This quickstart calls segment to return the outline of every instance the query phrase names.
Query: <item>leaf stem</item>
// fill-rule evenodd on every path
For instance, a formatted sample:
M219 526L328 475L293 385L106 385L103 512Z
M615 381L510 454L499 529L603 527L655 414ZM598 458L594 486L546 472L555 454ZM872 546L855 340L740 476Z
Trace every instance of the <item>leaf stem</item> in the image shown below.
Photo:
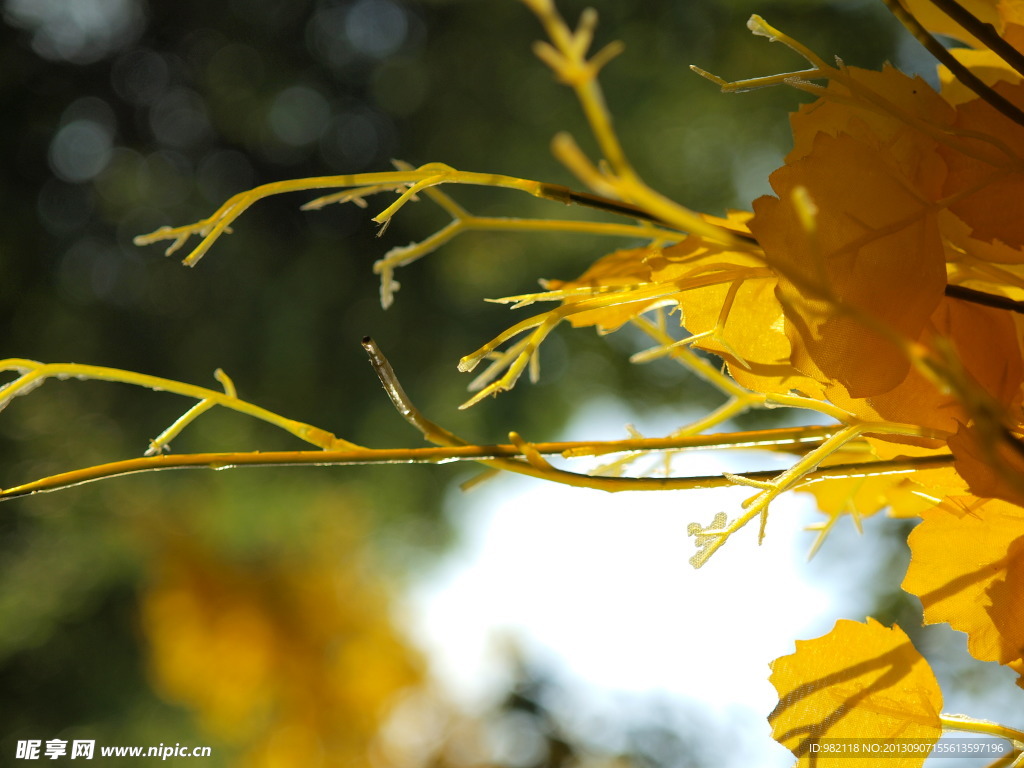
M1016 749L1024 749L1024 731L1017 730L991 721L976 719L961 715L943 713L938 717L944 729L994 736L1014 742Z

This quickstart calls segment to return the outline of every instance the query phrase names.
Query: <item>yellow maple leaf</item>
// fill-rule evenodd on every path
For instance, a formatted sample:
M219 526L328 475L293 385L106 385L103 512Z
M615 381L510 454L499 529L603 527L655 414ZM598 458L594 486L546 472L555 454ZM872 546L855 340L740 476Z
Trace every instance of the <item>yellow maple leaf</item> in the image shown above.
M818 383L827 399L863 419L913 423L936 433L951 432L972 418L960 393L951 392L910 358L908 344L927 354L951 345L961 359L967 377L1011 412L1020 404L1020 332L1009 314L945 297L946 284L974 283L979 290L1018 298L1006 279L1024 259L1024 225L1004 201L1024 194L1016 177L1007 170L1016 157L1024 156L1024 131L975 96L955 107L920 80L888 67L878 72L843 67L843 78L828 84L827 95L793 115L794 149L771 179L776 196L755 201L755 217L749 225L779 276L778 289L791 348L787 359L800 374ZM970 138L940 139L934 129L958 125L971 132ZM988 77L1010 89L1016 80L994 64ZM934 441L892 437L897 442L935 447ZM770 391L764 379L743 382L759 391ZM993 147L1003 147L1011 156L994 157ZM815 396L814 387L796 385L792 388ZM1007 129L1021 136L1002 144ZM797 204L800 194L810 201L810 208ZM1000 5L1000 19L1013 16ZM986 275L1001 275L994 286Z
M803 490L814 495L819 511L834 519L849 513L858 519L871 516L888 508L892 517L916 517L936 503L925 495L926 487L917 480L916 472L914 476L896 475L880 475L829 479L811 484Z
M913 556L902 588L921 599L926 624L947 623L968 635L968 651L982 661L997 661L1024 675L1024 516L1024 509L1004 501L961 497L956 505L948 504L926 511L923 520L908 537ZM1024 678L1018 678L1018 685L1024 686Z
M610 293L616 290L621 291L623 303L577 313L569 316L568 322L576 328L594 326L602 333L612 332L649 307L652 302L636 303L629 301L629 288L642 286L652 282L651 269L647 263L648 257L658 252L657 248L638 248L615 251L600 258L575 280L565 281L551 279L541 282L547 290L566 292L563 304L573 304L602 293Z
M905 378L911 365L902 348L891 340L890 333L916 339L941 298L946 283L945 262L936 216L900 169L876 150L846 134L835 136L819 133L810 154L772 173L771 183L778 196L757 199L751 229L763 247L769 264L780 274L779 293L786 311L787 329L793 345L793 363L802 371L820 370L828 380L838 381L855 399L889 392ZM815 237L810 236L792 198L798 187L806 190L818 211Z
M1003 81L1017 84L1021 79L1021 75L1003 59L991 50L985 49L957 48L950 51L952 55L986 85L991 86ZM977 93L957 79L947 66L938 66L938 74L942 97L948 104L954 106L977 99Z
M961 475L974 495L986 498L997 498L1024 507L1024 457L1019 436L1003 433L990 434L982 430L980 424L969 427L961 427L948 442L954 455L957 472Z
M905 6L924 27L932 32L949 36L975 47L981 47L981 43L972 35L936 6L927 0L902 0ZM961 5L981 22L992 25L998 29L1001 25L999 8L1000 0L959 0Z
M775 295L777 279L770 270L766 270L760 258L752 254L729 250L692 236L648 260L654 282L675 283L680 290L672 298L682 312L681 322L696 339L693 345L719 355L728 363L730 371L741 384L762 391L773 389L784 392L794 388L788 381L785 387L773 385L797 373L789 363L790 345L786 334L782 307ZM745 379L745 374L765 380L752 386Z
M938 126L951 124L955 116L950 104L921 78L908 75L887 64L879 71L850 67L843 69L847 82L830 81L822 98L803 106L790 117L794 146L786 158L787 164L811 155L816 135L823 133L836 137L845 134L881 153L931 199L939 196L946 169L935 151L938 142L928 132L920 130L914 123Z
M818 510L826 516L825 520L808 526L808 530L818 531L818 537L811 549L812 555L819 549L834 525L844 516L850 515L860 531L862 519L886 509L888 516L896 518L919 518L924 511L942 503L951 496L961 496L968 493L965 483L952 467L937 467L928 469L916 469L912 474L854 475L815 481L797 490L814 495ZM876 461L912 457L940 456L947 452L947 448L929 449L870 437L866 440L872 450L855 452L839 450L823 462L822 467L844 464L868 463Z
M822 768L878 763L878 755L858 759L845 752L837 756L821 751L822 740L891 739L924 739L934 742L941 734L940 716L943 697L930 667L898 626L888 628L868 617L866 624L840 619L829 634L813 640L796 641L796 653L774 660L770 680L779 693L779 703L769 717L774 738L792 751L799 759L798 765ZM885 764L894 768L916 768L924 763L926 752L916 756L887 757Z
M1024 224L1016 208L1006 202L1019 199L1024 192L1024 182L1015 170L1024 156L1024 127L1010 120L985 99L976 98L957 105L953 128L964 136L959 142L939 147L938 151L948 168L943 195L950 199L949 209L970 226L974 237L984 241L999 241L1014 248L1024 247ZM1024 84L1003 81L993 84L994 91L1018 107L1024 105Z
M1024 3L1019 0L959 0L959 4L981 24L990 26L998 35L1019 50L1024 50ZM930 0L901 0L907 8L923 26L931 32L949 36L977 49L984 49L984 44Z
M923 348L934 349L941 345L954 350L962 370L975 386L994 401L1010 409L1020 402L1022 377L1024 373L1016 325L1012 315L1004 311L943 297L929 319L929 326L919 339ZM865 404L884 419L917 424L936 430L953 433L969 418L967 407L956 394L939 387L917 368L912 368L899 385L890 391L869 399ZM851 406L853 410L863 412L863 407Z

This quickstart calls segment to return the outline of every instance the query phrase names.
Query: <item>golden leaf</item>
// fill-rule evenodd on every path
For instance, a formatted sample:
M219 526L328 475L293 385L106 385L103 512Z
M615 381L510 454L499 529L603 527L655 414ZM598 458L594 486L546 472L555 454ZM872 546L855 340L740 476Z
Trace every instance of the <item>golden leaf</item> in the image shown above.
M791 118L794 146L786 159L788 164L811 155L817 134L824 133L834 137L844 134L881 153L929 199L938 198L945 174L945 166L935 152L937 142L928 132L918 129L913 123L941 126L953 123L955 114L949 103L921 78L906 74L887 64L881 71L851 67L845 68L846 82L830 81L822 98L802 106Z
M786 336L782 307L775 295L777 280L772 272L763 269L763 261L750 254L728 250L697 238L688 238L683 242L664 251L649 260L655 282L674 282L680 290L672 297L682 311L682 323L688 332L699 338L693 345L721 356L729 364L730 372L745 386L761 391L788 391L793 388L788 381L786 386L774 386L775 382L797 374L789 363L790 344ZM763 382L752 382L744 374L764 378ZM699 286L702 277L709 284Z
M886 628L870 617L865 624L841 619L829 634L813 640L796 642L796 653L774 660L770 680L779 693L779 703L769 717L774 738L799 757L798 766L837 767L878 763L878 755L861 759L844 754L840 758L816 751L822 739L890 739L899 738L937 740L941 733L939 715L942 705L941 691L931 669L899 627ZM916 768L924 763L926 753L910 757L887 757L885 764L894 768Z
M902 587L922 600L926 624L947 623L968 635L968 651L982 661L996 661L1024 674L1024 520L1024 508L1003 501L961 497L956 505L947 504L925 512L922 521L908 537L913 557Z
M975 47L982 46L974 37L928 0L903 0L905 6L925 28L930 31L955 38ZM996 26L1000 24L1000 14L996 7L1002 4L997 0L959 0L963 7L982 22Z
M1006 81L1016 83L1020 81L1021 75L994 52L987 49L956 48L950 51L953 56L985 84L991 87L999 82ZM954 76L946 66L938 66L938 75L943 99L949 104L954 106L977 99L978 95Z
M1024 156L1024 128L1003 115L984 99L976 98L956 106L954 129L964 134L961 141L953 145L940 146L938 152L949 168L942 195L951 199L949 209L971 227L973 237L985 241L999 241L1013 248L1024 247L1024 221L1014 206L1006 203L1024 196L1024 181L1016 170ZM1024 105L1024 84L1003 81L994 84L993 90L1018 107Z
M980 497L1003 499L1024 508L1024 448L1019 437L999 431L990 435L987 430L983 433L979 424L972 427L961 427L948 443L954 455L957 472L965 479L972 494Z
M597 260L578 278L570 281L550 280L543 281L543 287L553 291L571 291L578 289L575 294L566 296L562 301L566 304L572 304L596 295L621 289L625 301L630 287L651 283L651 270L647 263L648 257L659 250L654 248L639 248L615 251ZM648 307L650 303L625 303L581 312L570 316L569 321L573 327L596 326L601 333L613 332Z
M877 395L895 388L906 376L911 364L902 348L892 340L892 334L917 339L941 298L946 283L945 260L935 214L899 167L875 149L846 134L835 136L819 133L809 154L772 173L771 183L778 196L757 199L751 229L763 247L769 264L780 274L779 294L783 304L796 367L810 375L816 369L842 385L854 399ZM804 189L817 208L815 232L810 234L792 199L797 189Z
M1016 325L1012 315L1004 311L943 297L929 319L929 327L921 338L922 347L932 348L941 343L952 348L966 377L987 397L1009 408L1020 402L1022 378L1024 374ZM895 389L867 401L871 408L885 420L918 424L936 430L953 433L969 418L969 408L956 394L941 389L918 369L914 367Z
M849 513L858 519L871 516L885 509L890 509L893 517L915 517L936 503L919 494L924 491L924 487L906 475L878 475L870 476L831 479L814 483L803 489L814 496L819 510L833 519Z

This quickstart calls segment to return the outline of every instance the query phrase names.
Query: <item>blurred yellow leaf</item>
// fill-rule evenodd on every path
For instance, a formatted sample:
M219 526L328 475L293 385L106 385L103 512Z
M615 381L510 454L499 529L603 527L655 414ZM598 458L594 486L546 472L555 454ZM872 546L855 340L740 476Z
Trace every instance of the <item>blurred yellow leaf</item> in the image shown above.
M981 45L975 38L929 0L903 0L904 4L925 28L932 32L949 36L976 47ZM1000 14L997 6L1004 4L999 0L958 0L962 6L982 22L995 26L1000 24Z
M951 50L951 54L985 84L991 86L1001 81L1020 82L1021 75L993 51L986 49L957 48ZM957 79L946 66L939 66L938 73L942 97L948 103L954 106L977 99L977 94Z
M153 581L142 597L142 626L148 645L155 688L164 696L191 709L207 732L242 751L241 766L305 767L365 764L367 753L397 694L422 681L422 663L417 651L405 642L392 622L390 597L380 574L367 567L356 532L359 522L325 497L323 502L338 522L298 545L300 551L267 554L253 562L237 561L198 541L199 537L180 530L165 536L163 550L153 564Z

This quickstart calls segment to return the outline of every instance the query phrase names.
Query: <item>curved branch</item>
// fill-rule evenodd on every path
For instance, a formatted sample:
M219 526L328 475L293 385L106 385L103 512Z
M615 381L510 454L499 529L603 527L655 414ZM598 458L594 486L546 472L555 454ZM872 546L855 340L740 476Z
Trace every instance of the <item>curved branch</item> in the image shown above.
M62 490L92 482L145 472L182 469L231 469L241 467L328 466L345 466L375 464L439 464L460 461L473 461L489 465L502 462L501 469L607 492L632 491L689 490L735 486L735 481L721 475L659 478L597 477L556 470L557 475L527 471L534 468L526 462L516 460L524 455L514 443L490 446L467 445L400 449L363 449L336 451L231 452L147 456L107 463L57 474L0 490L0 502L41 493ZM952 454L863 463L834 465L807 473L798 487L827 479L913 473L921 470L953 466ZM778 476L778 469L743 473L743 478L768 481ZM535 443L530 446L540 454L561 453L553 448L568 445ZM592 454L613 452L613 444L591 443Z

